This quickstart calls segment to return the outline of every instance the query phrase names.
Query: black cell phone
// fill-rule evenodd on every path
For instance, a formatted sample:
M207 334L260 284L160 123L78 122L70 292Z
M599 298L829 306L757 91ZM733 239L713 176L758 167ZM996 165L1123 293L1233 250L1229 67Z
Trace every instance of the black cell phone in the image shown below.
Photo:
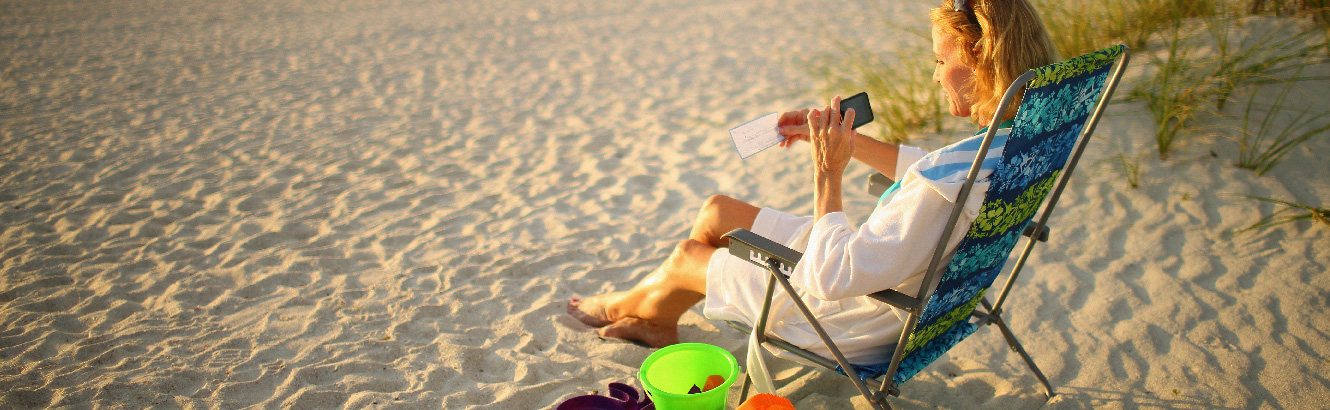
M874 118L868 96L866 92L861 92L850 97L841 100L840 107L840 112L843 118L848 109L853 108L856 116L855 121L852 127L856 129L863 125L872 122Z

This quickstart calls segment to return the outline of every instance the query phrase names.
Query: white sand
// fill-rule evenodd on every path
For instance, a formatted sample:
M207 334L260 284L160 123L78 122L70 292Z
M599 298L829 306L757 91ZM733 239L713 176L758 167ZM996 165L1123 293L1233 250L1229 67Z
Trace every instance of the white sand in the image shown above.
M625 288L661 261L707 195L721 193L796 212L811 210L806 146L738 161L724 130L763 113L821 103L794 90L813 84L792 61L826 43L807 31L841 2L682 1L618 2L235 1L58 1L0 4L0 408L93 407L274 408L544 408L615 381L632 382L649 349L602 339L562 313L566 299ZM1055 243L1037 252L1012 301L1009 321L1059 391L1052 408L1322 408L1330 394L1329 229L1304 222L1250 234L1232 234L1275 209L1234 195L1251 193L1324 206L1330 195L1327 137L1300 146L1266 177L1231 167L1237 152L1228 142L1199 138L1168 162L1151 159L1152 129L1139 103L1115 104L1053 223ZM1038 383L989 328L905 385L899 408L1037 408L1044 404ZM782 393L809 410L863 406L848 384L825 372L787 367L777 372ZM742 354L742 342L732 333L690 312L681 330L683 340L713 343ZM1141 189L1130 189L1112 165L1113 145L1144 159ZM850 9L843 25L871 35L877 16ZM901 21L923 20L923 5L883 6ZM874 201L852 189L851 215L862 219ZM1324 107L1327 84L1317 83L1305 101ZM850 178L858 182L868 170L856 166Z

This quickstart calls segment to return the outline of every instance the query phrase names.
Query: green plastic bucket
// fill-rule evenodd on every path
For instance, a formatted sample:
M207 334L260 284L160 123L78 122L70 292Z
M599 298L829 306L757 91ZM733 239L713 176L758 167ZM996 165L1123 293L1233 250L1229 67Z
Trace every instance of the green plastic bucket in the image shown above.
M739 366L734 356L722 348L712 345L700 343L681 343L662 348L648 356L640 368L639 377L646 393L652 400L657 410L722 410L726 407L729 389L739 375ZM708 391L692 394L687 394L693 386L704 388L707 378L712 375L724 376L725 380L720 386Z

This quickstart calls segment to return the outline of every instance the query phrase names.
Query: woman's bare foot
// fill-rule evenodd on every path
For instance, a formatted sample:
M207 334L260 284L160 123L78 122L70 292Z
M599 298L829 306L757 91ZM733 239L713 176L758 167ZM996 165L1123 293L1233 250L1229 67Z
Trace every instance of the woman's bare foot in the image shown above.
M597 332L603 337L608 337L640 342L652 347L659 348L678 343L677 325L666 326L657 324L643 319L626 317L602 328Z
M585 324L596 328L600 328L615 323L608 316L605 310L603 303L599 303L598 297L593 297L584 302L575 298L570 300L567 305L567 313Z

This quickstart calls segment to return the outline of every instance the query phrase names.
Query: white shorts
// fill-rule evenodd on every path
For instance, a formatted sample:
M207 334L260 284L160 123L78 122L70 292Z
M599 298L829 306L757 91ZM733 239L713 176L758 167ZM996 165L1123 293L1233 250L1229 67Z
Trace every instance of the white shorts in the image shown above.
M707 281L706 311L708 316L722 311L729 311L742 317L741 321L750 325L756 321L749 319L758 315L763 304L768 274L766 269L741 258L732 256L727 248L719 248L712 256L708 264ZM806 245L807 235L814 221L810 216L794 216L769 208L761 208L755 220L751 231L758 235L789 247L802 253L805 246L794 247L798 241Z
M890 352L885 347L899 337L902 324L889 306L863 297L832 301L827 301L801 295L802 299L851 362L858 364L875 364L888 361ZM727 248L720 248L712 255L708 266L704 316L714 320L731 320L753 326L762 308L769 275L767 270L742 258L732 256ZM777 336L797 346L829 358L832 356L803 316L792 303L784 290L778 285L774 296L768 326L768 334ZM814 221L811 216L795 216L767 208L762 208L753 224L754 233L803 252Z

